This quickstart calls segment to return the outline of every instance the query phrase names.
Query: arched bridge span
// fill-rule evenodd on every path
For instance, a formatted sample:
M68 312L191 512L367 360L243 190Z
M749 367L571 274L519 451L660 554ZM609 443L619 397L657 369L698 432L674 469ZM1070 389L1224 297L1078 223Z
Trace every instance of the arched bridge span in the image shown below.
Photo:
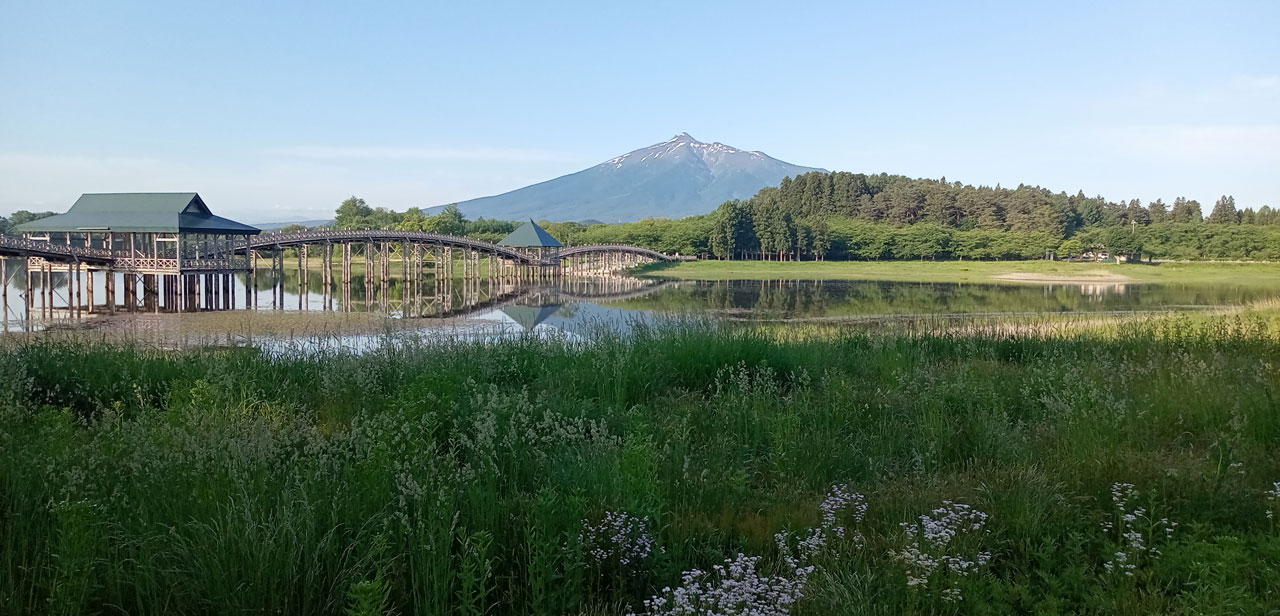
M400 242L437 245L443 247L471 250L504 258L523 265L538 265L537 260L512 248L470 238L427 232L378 229L361 230L321 230L263 234L250 239L249 250L265 250L327 243Z
M565 247L548 256L555 258L562 258L581 255L600 254L626 254L649 258L661 261L679 260L679 257L674 257L650 249L632 245L606 244L588 245Z
M407 242L470 250L493 255L524 265L549 265L562 258L595 254L627 254L663 261L682 259L639 246L614 244L572 246L545 253L540 257L508 247L470 238L428 232L374 229L364 230L325 230L262 234L249 240L248 250L268 250L313 244L355 242ZM0 256L36 257L59 262L75 261L98 264L109 264L120 256L107 249L58 244L42 241L0 236ZM234 251L243 252L244 247L236 247Z

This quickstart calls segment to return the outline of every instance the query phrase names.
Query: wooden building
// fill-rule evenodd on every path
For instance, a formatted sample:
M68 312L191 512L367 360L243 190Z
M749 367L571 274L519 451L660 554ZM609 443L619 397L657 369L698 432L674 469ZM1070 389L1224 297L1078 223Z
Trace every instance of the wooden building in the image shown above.
M116 311L118 299L122 309L163 311L234 308L235 275L250 272L249 241L260 229L214 215L196 192L183 193L119 193L82 195L67 213L26 223L17 227L24 239L111 251L109 263L54 262L38 257L28 257L27 295L30 301L33 277L39 277L41 290L51 287L53 271L68 273L67 310ZM94 298L94 274L105 275L105 298L99 303ZM122 295L115 287L118 274L123 285ZM82 290L89 296L82 300Z
M558 258L542 261L554 253L564 245L530 218L515 230L499 241L498 245L513 248L533 260L541 262L541 266L530 268L536 278L543 278L560 274Z

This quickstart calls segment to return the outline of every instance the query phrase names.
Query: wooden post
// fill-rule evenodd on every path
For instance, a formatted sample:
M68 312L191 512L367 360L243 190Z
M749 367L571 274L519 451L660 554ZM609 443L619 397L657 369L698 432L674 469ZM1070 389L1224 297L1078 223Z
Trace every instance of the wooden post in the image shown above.
M372 294L374 249L373 250L374 243L371 241L367 241L365 247L365 306L368 307Z
M380 278L383 307L389 306L390 299L390 291L389 286L391 275L390 276L392 243L385 241L381 243L381 267Z
M133 273L126 273L122 274L123 290L123 303L122 307L128 312L132 312L133 310L131 297Z
M310 262L309 253L309 245L304 243L300 247L300 258L303 264L302 277L302 284L304 292L309 293L309 266Z
M76 320L81 317L82 298L81 291L81 263L77 261L72 264L74 275L73 279L69 279L69 284L68 301L74 301L74 308L70 311ZM72 292L71 285L74 285L74 293Z
M329 303L332 293L332 244L327 241L322 245L322 256L321 254L322 267L321 282L323 287L322 292L324 304L323 308L327 311L330 307Z
M7 257L0 257L0 284L3 284L3 289L0 293L4 296L0 299L3 303L4 316L3 319L6 332L7 330L8 318L9 314L8 305L8 288L9 280L7 274Z
M276 290L277 281L276 274L276 263L278 250L273 250L271 254L272 259L271 264L271 274L270 279L272 287L271 292L272 309L278 308L278 294Z
M115 271L109 266L105 273L105 278L104 282L105 286L106 304L107 311L109 315L114 315L116 306L115 285Z
M32 320L31 311L33 303L33 297L32 293L33 289L32 280L32 272L30 266L30 260L28 257L27 261L25 294L24 298L25 310L24 318L28 321Z
M306 291L304 284L304 273L305 269L303 261L305 250L305 245L302 245L297 248L298 287L298 309L301 310L304 308L304 298Z
M7 258L0 256L0 284L3 284L3 289L0 293L4 296L0 299L3 303L3 316L4 328L7 332L8 317L9 315L8 304L8 284L9 282L7 274Z
M259 254L257 250L249 250L250 269L247 278L246 300L249 309L256 309L258 297L257 279L258 259Z
M351 274L352 274L351 260L352 244L348 241L342 242L342 298L343 311L350 311Z
M157 303L155 295L156 291L156 274L143 274L143 306L144 310L149 311L154 310Z
M352 264L353 244L349 241L343 243L344 276L343 287L343 309L348 312L352 310L351 296L352 288L352 277L353 269Z

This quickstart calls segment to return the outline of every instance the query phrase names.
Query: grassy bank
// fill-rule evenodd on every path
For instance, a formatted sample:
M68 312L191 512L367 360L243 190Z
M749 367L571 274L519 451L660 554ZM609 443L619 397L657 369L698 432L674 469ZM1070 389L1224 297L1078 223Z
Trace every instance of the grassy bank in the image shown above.
M401 346L366 356L336 354L272 357L248 349L163 352L61 341L0 350L0 613L560 614L677 613L649 600L669 585L707 613L734 613L715 591L730 577L736 598L795 614L1102 613L1266 613L1280 608L1280 527L1280 503L1268 496L1280 479L1280 385L1273 312L1176 318L1099 333L953 332L947 334L792 336L745 329L674 326L586 346L528 338L490 345Z
M1280 286L1280 264L1250 263L1194 263L1124 264L1075 263L1056 261L807 261L796 262L700 260L686 262L653 264L639 269L636 273L647 276L709 280L740 279L858 279L915 282L996 282L1011 274L1027 274L1074 280L1096 279L1101 282L1126 279L1139 283L1180 283L1191 284L1214 283Z

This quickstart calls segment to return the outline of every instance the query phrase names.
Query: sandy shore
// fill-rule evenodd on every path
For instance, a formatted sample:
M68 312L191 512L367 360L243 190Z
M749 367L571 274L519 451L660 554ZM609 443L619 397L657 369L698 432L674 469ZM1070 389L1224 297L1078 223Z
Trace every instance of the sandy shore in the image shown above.
M1037 283L1114 284L1134 282L1133 278L1121 274L1117 274L1104 270L1092 270L1090 271L1067 275L1060 275L1036 273L1009 273L992 276L993 279L1007 281Z

